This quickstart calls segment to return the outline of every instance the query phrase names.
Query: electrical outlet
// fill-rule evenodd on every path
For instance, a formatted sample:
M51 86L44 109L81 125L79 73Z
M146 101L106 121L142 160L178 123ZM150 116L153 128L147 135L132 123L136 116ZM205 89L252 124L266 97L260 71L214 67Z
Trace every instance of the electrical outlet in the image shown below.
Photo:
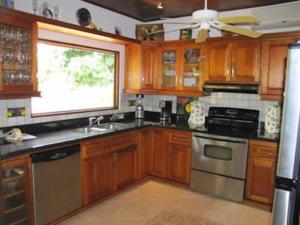
M128 106L135 106L136 104L136 100L128 100Z

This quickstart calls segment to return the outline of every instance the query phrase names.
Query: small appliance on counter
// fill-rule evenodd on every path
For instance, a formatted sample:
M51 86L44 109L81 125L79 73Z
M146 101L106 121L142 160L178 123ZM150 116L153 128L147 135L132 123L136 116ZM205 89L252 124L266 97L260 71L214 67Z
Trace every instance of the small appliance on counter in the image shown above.
M279 133L280 129L280 121L281 113L280 106L270 106L266 108L265 124L265 128L266 132L271 133Z
M135 114L135 119L144 119L144 108L142 104L142 95L138 95L137 104L136 103Z
M159 106L161 109L160 118L160 122L171 122L172 105L172 101L163 101L163 100L159 102Z

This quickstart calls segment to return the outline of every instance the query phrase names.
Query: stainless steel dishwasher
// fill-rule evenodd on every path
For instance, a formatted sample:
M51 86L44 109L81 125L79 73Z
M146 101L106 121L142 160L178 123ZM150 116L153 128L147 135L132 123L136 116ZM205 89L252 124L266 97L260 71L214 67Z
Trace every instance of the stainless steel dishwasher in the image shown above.
M80 144L59 147L42 152L31 154L32 161L33 183L35 225L43 225L48 224L52 221L69 213L81 207L82 203L81 192L80 159Z

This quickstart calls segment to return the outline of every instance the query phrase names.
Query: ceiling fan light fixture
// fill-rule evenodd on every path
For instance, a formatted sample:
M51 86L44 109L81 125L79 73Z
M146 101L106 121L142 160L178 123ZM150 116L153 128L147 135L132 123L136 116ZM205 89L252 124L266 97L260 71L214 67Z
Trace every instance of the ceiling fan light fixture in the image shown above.
M162 2L158 2L157 7L159 9L163 9L164 7Z
M213 20L218 18L218 12L215 10L205 9L203 10L198 10L193 12L192 17L192 21L195 22L204 21Z

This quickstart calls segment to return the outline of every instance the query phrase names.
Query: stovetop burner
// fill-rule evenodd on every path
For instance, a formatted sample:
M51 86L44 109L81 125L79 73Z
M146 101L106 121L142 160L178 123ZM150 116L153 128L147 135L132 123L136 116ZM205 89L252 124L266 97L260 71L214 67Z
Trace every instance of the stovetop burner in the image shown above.
M207 117L205 127L197 129L201 132L223 136L247 138L253 133L257 130L259 121L259 111L255 110L235 108L221 107L210 107L209 112L209 116Z

